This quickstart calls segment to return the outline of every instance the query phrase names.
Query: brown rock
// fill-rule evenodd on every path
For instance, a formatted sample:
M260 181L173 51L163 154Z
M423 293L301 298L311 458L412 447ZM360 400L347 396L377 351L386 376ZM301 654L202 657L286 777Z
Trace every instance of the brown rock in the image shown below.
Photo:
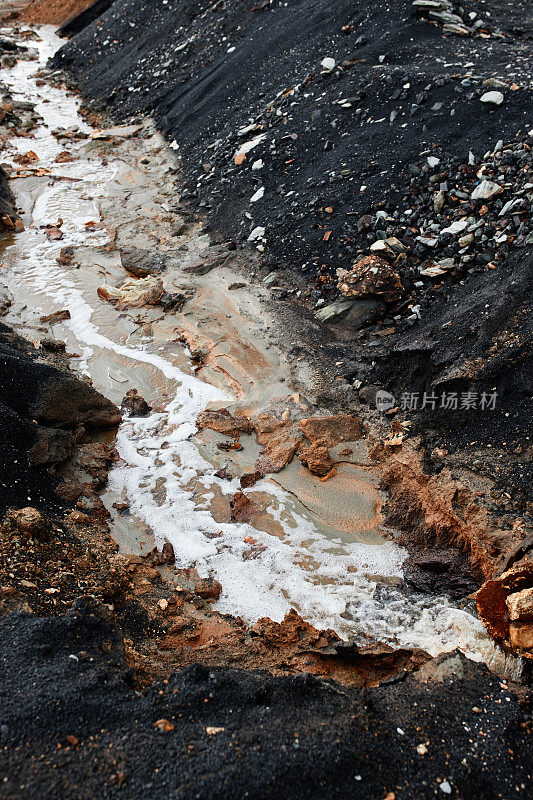
M254 635L261 637L266 644L281 649L291 645L308 652L316 650L325 655L329 653L336 652L334 647L342 642L338 635L331 629L321 630L315 628L300 616L295 609L291 609L285 616L281 623L275 622L268 617L260 618L251 630Z
M121 422L121 416L118 408L106 398L85 382L68 373L54 370L43 376L42 385L30 408L33 418L44 424L51 426L75 426L81 424L93 427L115 427Z
M70 311L66 310L59 310L49 315L43 316L39 319L41 323L48 323L53 324L61 322L70 319L71 317Z
M162 553L164 560L167 565L173 565L175 562L175 554L173 546L170 542L165 542L162 549Z
M386 302L395 302L400 299L404 291L399 275L393 267L380 257L375 255L371 255L361 258L350 271L342 270L337 270L338 280L338 287L345 297L350 298L380 297Z
M256 433L258 442L262 445L262 454L255 467L264 473L271 472L278 472L291 461L303 441L303 437L296 424L290 420L281 420L270 414L264 413L253 419L253 427Z
M329 417L318 417L303 419L299 422L299 428L310 442L314 442L318 440L323 440L328 447L332 447L342 442L355 441L361 438L362 432L361 423L359 419L351 415L346 415L340 414Z
M476 594L476 603L480 619L492 637L497 641L509 647L525 648L529 650L530 635L526 629L533 629L530 624L521 624L516 620L511 620L511 613L515 616L519 613L527 614L530 607L533 579L533 563L527 562L521 565L513 567L498 577L487 580Z
M533 650L533 624L519 624L512 622L510 626L510 642L512 647L519 650Z
M329 451L324 440L318 440L305 449L300 452L298 457L301 463L309 469L312 474L322 477L328 475L332 470L334 466L334 462L330 455Z
M61 231L59 227L52 226L46 228L45 233L49 240L58 240L62 239L64 235L62 231Z
M255 505L242 491L237 491L230 503L231 513L230 518L231 522L246 522L250 520L256 509Z
M74 248L70 247L65 247L61 249L59 256L56 259L57 263L64 266L67 266L71 264L74 256Z
M44 516L36 509L32 507L26 507L18 510L11 510L6 514L6 519L13 527L22 532L34 536L39 536L46 532L48 525Z
M241 433L248 434L252 433L252 426L249 420L243 414L237 414L234 416L226 409L220 409L218 410L207 410L200 413L197 419L197 425L200 430L208 428L217 432L231 436L237 436Z
M145 417L149 415L152 409L146 402L143 397L139 395L137 389L134 388L128 391L122 401L121 406L122 412L129 412L130 416L135 417Z
M163 719L158 720L154 723L154 727L158 730L163 733L167 733L173 731L175 727L169 720L163 718Z
M40 344L43 349L52 352L66 352L66 345L63 341L56 339L48 337L41 340Z
M263 478L263 473L259 471L256 471L251 473L247 473L241 476L240 480L240 484L241 488L248 488L252 486L256 483Z
M196 582L194 593L206 600L211 600L215 601L219 599L222 591L222 586L219 582L212 578L205 578L207 579L202 579Z
M57 429L39 427L37 433L37 440L28 453L35 465L47 465L58 464L64 461L72 455L76 441L75 437L71 432Z
M27 165L40 159L34 151L29 150L25 153L16 155L13 157L13 161L19 164L23 165Z
M509 613L511 621L521 620L519 621L533 620L533 586L521 591L508 595L506 599L506 603Z
M55 159L55 163L69 163L75 160L74 156L68 151L64 150L59 153Z

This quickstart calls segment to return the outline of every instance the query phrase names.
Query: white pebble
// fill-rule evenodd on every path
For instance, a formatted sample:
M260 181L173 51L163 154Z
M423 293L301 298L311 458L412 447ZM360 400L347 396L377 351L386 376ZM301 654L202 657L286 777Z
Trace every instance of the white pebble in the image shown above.
M321 61L321 65L325 71L332 71L334 68L336 64L335 59L334 59L330 57L326 57Z
M483 94L480 99L482 103L486 103L493 104L498 106L502 104L504 100L504 96L501 92L497 91L491 91Z

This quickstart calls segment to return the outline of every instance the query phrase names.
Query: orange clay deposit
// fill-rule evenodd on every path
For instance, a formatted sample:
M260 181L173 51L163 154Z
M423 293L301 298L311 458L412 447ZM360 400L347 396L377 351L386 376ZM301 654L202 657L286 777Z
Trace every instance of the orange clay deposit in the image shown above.
M33 0L20 11L17 18L25 22L39 24L43 24L62 25L70 19L83 11L90 6L93 0Z

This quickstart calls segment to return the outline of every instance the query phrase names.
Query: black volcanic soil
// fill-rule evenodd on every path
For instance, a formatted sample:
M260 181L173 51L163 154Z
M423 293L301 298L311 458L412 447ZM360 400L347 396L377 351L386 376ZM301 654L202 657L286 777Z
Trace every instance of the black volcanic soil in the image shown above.
M445 796L492 799L529 797L533 788L530 702L482 668L455 653L433 662L415 677L373 689L355 691L305 675L277 679L262 672L211 669L197 664L153 687L142 697L132 690L117 629L95 602L82 597L66 616L46 619L15 615L0 620L0 663L2 668L0 732L3 798L151 798L292 798L411 798L415 800Z

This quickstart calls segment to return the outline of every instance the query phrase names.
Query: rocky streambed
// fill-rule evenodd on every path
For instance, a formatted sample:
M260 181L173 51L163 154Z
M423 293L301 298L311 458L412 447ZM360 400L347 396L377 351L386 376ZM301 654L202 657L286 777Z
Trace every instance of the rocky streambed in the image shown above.
M39 50L38 61L20 60L6 76L8 86L34 104L43 121L32 138L11 140L13 167L21 154L31 163L12 181L20 201L25 201L25 229L5 251L6 278L14 299L5 320L33 339L47 325L76 354L70 365L117 404L129 389L137 389L153 409L126 417L117 436L118 463L111 472L104 502L128 505L128 525L149 528L158 546L170 542L180 567L195 567L202 577L213 576L223 585L218 608L253 622L264 615L280 621L292 605L312 623L363 641L365 636L403 646L416 646L434 654L460 646L476 658L492 658L492 644L470 609L457 607L443 597L426 596L402 588L402 564L407 555L384 525L380 492L360 421L349 415L324 415L314 404L313 371L291 366L273 327L252 287L229 288L239 276L232 273L233 252L213 243L200 225L185 222L173 205L168 152L156 133L143 125L96 130L78 117L75 97L33 77L61 41L45 28L33 43ZM172 236L176 216L181 235Z
M457 545L466 525L436 479L425 478L417 451L403 443L405 427L390 431L376 415L344 409L323 360L295 355L293 345L304 323L296 310L280 310L271 303L269 270L256 257L210 229L179 199L180 163L147 119L112 126L80 110L77 96L61 85L61 76L42 69L62 41L47 27L5 34L26 48L2 74L11 105L27 104L35 118L28 136L15 127L5 138L3 160L20 214L3 246L7 326L39 346L25 357L43 371L71 366L69 399L88 396L67 419L57 391L33 421L36 405L29 402L24 419L69 441L65 459L51 443L52 477L37 464L40 514L10 512L3 523L4 610L19 613L3 618L4 668L41 680L44 693L21 706L6 683L4 732L15 766L5 781L10 796L34 796L44 775L48 792L118 792L127 785L132 796L161 796L171 789L188 798L200 786L214 796L243 796L251 790L324 795L328 788L363 795L432 796L439 791L467 796L476 785L527 794L531 779L526 767L514 771L513 758L526 765L527 692L511 683L528 673L524 660L499 648L479 620L471 594L492 571L479 517L473 518L464 542L474 557L458 554ZM487 713L489 742L509 744L498 756L498 776L478 773L488 756L476 747L460 760L463 732L485 731L477 715ZM309 677L285 680L212 670L222 666L265 668L276 674L306 672L362 687L393 681L365 696ZM435 737L427 707L442 708L453 697L455 707L433 767L425 761ZM424 554L390 522L405 523L406 507L411 509L412 534L433 516L434 538ZM115 752L108 766L88 777L89 752L100 753L102 733ZM54 781L43 764L51 758L44 727L54 732L53 763L82 765ZM498 593L498 615L506 614L505 597L529 587L527 567ZM239 767L239 747L251 753L257 728L262 755L253 770ZM337 777L313 763L316 747L344 766ZM388 749L405 753L406 767L392 777L384 771ZM21 721L31 715L31 759L20 759ZM289 716L294 729L275 758L271 749L276 725L287 726ZM160 762L184 747L192 767L164 769ZM340 698L342 724L323 712L329 691ZM16 372L4 402L12 409L18 384L24 398L24 370ZM349 759L348 717L363 748L354 763ZM316 713L327 739L300 733ZM76 723L68 711L72 691L85 696ZM375 752L376 717L388 720L380 736L392 741ZM140 742L149 740L150 767L138 769ZM204 694L218 707L206 716L195 707ZM67 555L62 566L53 566L55 537ZM198 661L208 665L169 679L176 669ZM279 722L266 724L279 697L284 706ZM231 734L245 737L234 755L224 738ZM144 689L158 679L141 702L128 685ZM117 424L119 404L124 413L114 439L104 429ZM228 703L239 712L240 725L233 730ZM310 780L296 788L295 777L303 767ZM63 719L42 709L58 705L66 711ZM500 642L510 637L508 624L494 633ZM434 537L454 523L456 537ZM90 414L94 405L105 410L105 420ZM23 645L10 651L9 640L15 634ZM214 766L227 756L228 772ZM22 347L8 330L9 346ZM319 771L325 787L312 786ZM47 372L45 386L57 386Z

